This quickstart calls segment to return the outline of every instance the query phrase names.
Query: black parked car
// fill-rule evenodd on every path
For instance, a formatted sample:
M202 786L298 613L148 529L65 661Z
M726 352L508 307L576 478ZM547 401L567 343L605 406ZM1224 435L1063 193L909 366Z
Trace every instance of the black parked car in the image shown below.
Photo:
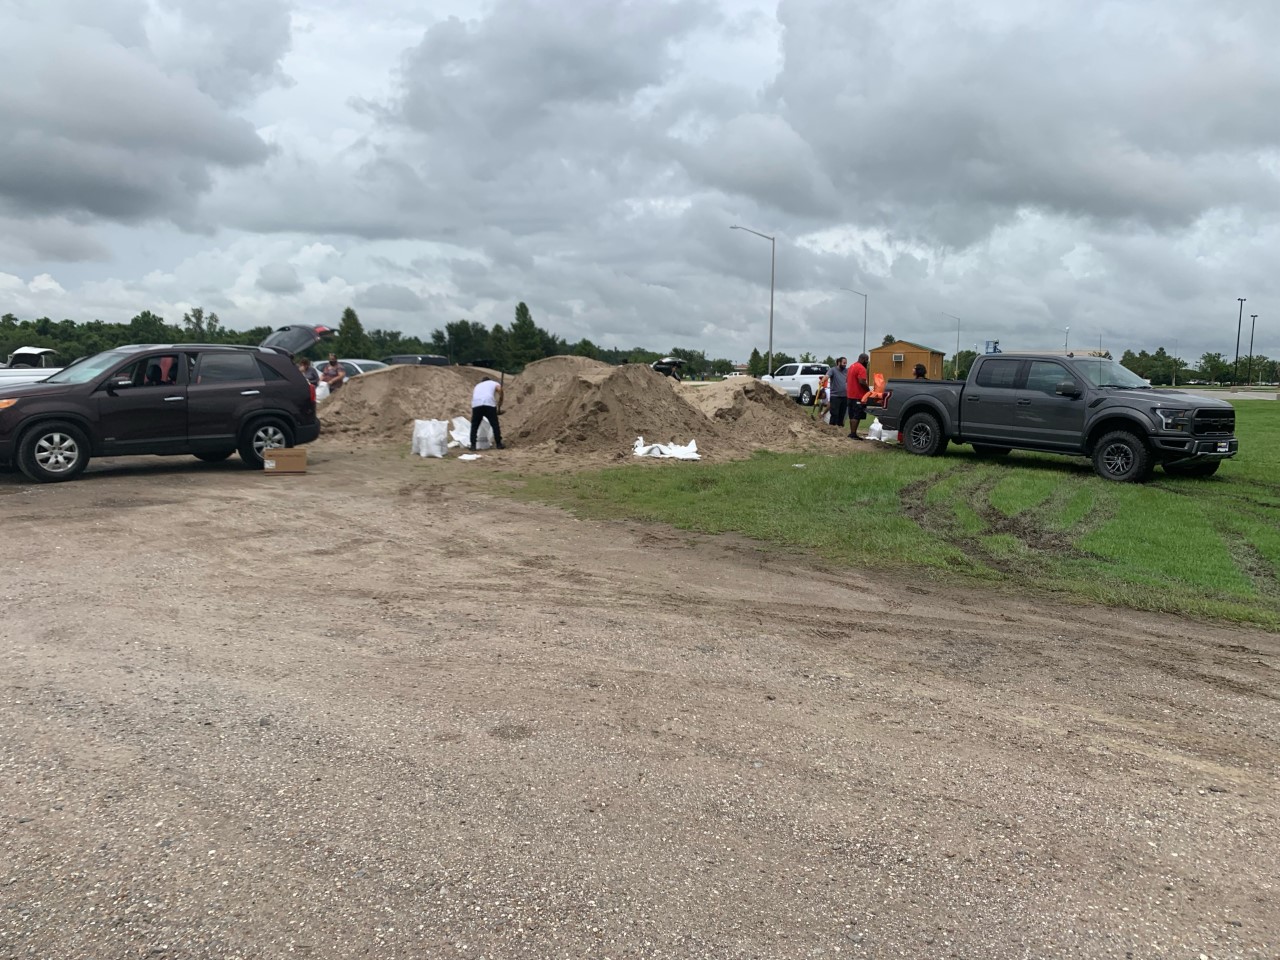
M669 376L678 381L682 380L682 376L681 369L684 365L684 361L680 359L672 357L665 357L653 362L650 366L653 370L664 376Z
M382 362L389 365L441 365L446 366L450 365L450 361L447 357L439 355L394 355L382 358Z
M194 344L122 346L84 359L39 382L0 388L0 463L16 464L30 479L46 483L73 479L83 472L91 456L192 454L208 462L223 461L237 451L248 467L261 469L264 449L308 443L320 435L314 389L296 368L291 357L333 333L328 327L294 326L278 329L258 347Z

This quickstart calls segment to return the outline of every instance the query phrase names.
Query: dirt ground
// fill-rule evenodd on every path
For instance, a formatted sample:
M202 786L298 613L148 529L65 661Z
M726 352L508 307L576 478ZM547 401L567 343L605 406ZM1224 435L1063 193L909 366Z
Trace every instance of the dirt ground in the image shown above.
M0 473L0 511L7 549L0 576L0 958L548 957L1273 958L1280 954L1280 638L1272 634L1013 595L911 584L867 570L818 570L752 542L592 521L486 494L502 452L474 464L407 457L403 445L354 447L340 436L313 444L308 475L282 478L184 458L97 461L80 482L39 487Z

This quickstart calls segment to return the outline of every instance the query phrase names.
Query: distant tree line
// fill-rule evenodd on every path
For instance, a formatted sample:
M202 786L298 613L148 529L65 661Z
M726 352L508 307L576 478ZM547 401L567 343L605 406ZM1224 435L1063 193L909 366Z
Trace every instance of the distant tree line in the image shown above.
M376 359L395 354L439 354L458 364L479 363L512 373L537 360L556 355L579 355L612 364L649 363L666 355L685 360L687 372L703 375L732 373L733 362L724 358L709 359L703 351L677 347L664 354L641 346L627 349L601 347L586 338L573 343L536 325L527 304L520 302L509 327L497 323L491 328L472 320L451 321L425 339L386 329L365 329L354 308L346 308L339 319L335 338L312 349L313 360L332 351L343 357ZM126 344L202 342L256 345L273 330L266 326L237 331L226 327L216 313L197 307L184 314L180 323L171 323L150 311L143 311L126 323L55 321L45 317L34 320L20 320L10 312L0 316L0 361L22 346L53 348L62 363Z

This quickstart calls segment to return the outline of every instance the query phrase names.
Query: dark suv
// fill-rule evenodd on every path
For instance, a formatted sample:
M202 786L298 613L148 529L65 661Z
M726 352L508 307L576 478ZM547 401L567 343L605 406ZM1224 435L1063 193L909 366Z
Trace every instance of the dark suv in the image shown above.
M308 443L320 435L314 389L294 365L291 357L333 333L328 327L292 326L278 329L258 347L194 344L124 346L88 357L41 381L0 388L0 463L16 464L30 479L46 483L73 479L83 472L91 456L192 454L205 461L223 461L237 451L250 468L261 469L264 449Z

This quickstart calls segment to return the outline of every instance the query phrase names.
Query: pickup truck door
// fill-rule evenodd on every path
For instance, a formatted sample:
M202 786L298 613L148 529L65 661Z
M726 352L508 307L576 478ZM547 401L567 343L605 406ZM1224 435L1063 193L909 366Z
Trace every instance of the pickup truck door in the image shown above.
M775 385L794 397L798 392L797 377L799 369L799 364L789 364L779 367L774 373L773 378Z
M1019 374L1025 362L1023 359L984 357L980 362L975 378L966 383L961 395L960 431L963 441L977 440L1010 441L1018 392L1016 387Z
M1031 360L1024 385L1018 392L1011 438L1022 444L1062 450L1078 450L1082 447L1086 406L1084 400L1084 386L1069 370L1066 365L1052 360ZM1057 395L1057 387L1064 381L1074 382L1080 389L1079 397Z

